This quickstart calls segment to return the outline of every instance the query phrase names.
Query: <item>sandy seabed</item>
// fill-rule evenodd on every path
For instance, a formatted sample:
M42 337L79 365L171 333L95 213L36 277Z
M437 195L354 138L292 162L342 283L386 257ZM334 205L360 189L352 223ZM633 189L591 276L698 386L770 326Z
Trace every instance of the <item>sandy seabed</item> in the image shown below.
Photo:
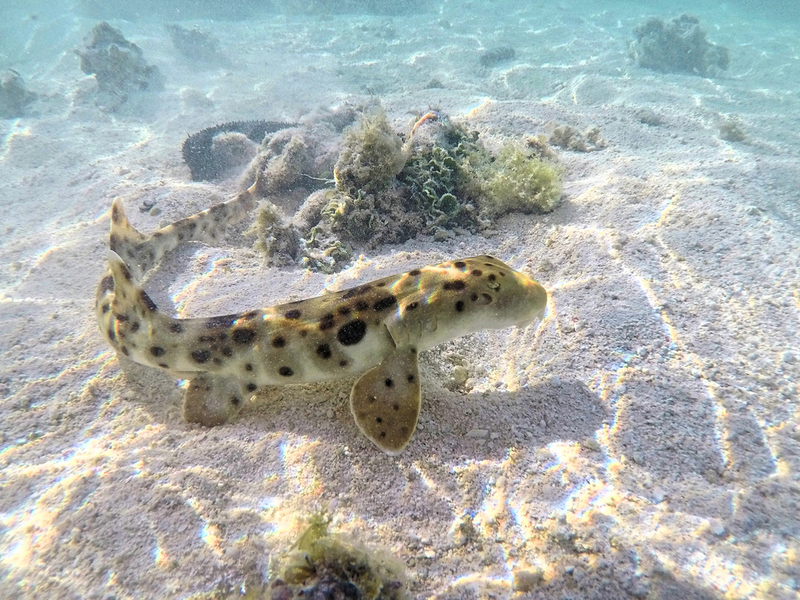
M335 530L389 549L407 565L410 596L421 599L558 598L797 598L800 594L800 437L796 386L800 369L800 128L798 25L751 21L736 12L698 12L711 40L731 49L731 70L714 79L656 73L633 66L624 49L632 28L648 14L631 4L602 10L565 4L516 9L509 2L486 13L445 3L441 13L396 17L275 18L249 23L196 23L218 36L230 65L203 69L178 57L160 23L114 22L166 76L166 90L113 113L96 108L93 78L82 76L74 51L96 20L61 17L50 55L30 60L24 76L40 98L26 118L2 121L0 271L0 596L7 598L184 598L203 592L232 597L267 580L271 559L289 549L312 511L327 510ZM322 107L362 103L377 96L399 131L432 106L479 133L489 147L543 132L552 124L599 128L608 147L592 153L558 151L566 172L563 202L549 215L508 215L491 235L464 235L443 243L424 238L366 253L334 277L292 268L266 268L247 238L233 236L218 248L195 244L177 251L152 292L160 302L173 297L182 316L222 314L297 299L441 260L490 253L539 280L552 293L547 316L539 328L482 333L438 347L422 356L423 411L416 437L399 457L386 457L359 434L346 402L352 381L288 387L250 401L234 423L212 429L186 424L180 417L181 390L171 378L145 368L124 370L97 330L92 308L95 286L104 269L111 199L120 196L135 226L147 232L235 195L242 182L192 183L179 151L186 133L221 122L244 119L296 120ZM480 52L500 44L515 47L516 59L490 69L479 66ZM719 125L735 117L747 137L742 143L721 140ZM512 580L526 570L529 591L515 593ZM468 369L466 384L453 385L455 366ZM156 203L159 216L137 210Z

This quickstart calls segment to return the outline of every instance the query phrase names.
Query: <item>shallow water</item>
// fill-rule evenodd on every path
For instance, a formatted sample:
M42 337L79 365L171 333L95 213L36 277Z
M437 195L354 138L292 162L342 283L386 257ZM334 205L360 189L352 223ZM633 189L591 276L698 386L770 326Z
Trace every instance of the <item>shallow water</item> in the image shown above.
M316 510L331 517L330 530L373 548L385 548L404 565L411 598L797 598L800 585L798 374L800 370L800 131L799 127L800 19L790 3L581 3L451 2L372 4L369 14L340 4L231 3L221 14L212 2L98 4L88 1L18 3L0 8L0 67L14 69L34 96L0 120L0 392L0 595L4 598L260 598ZM248 233L252 215L216 244L184 243L147 275L143 285L158 306L183 318L229 314L319 295L442 261L490 253L540 282L550 293L547 314L537 327L478 332L421 354L422 409L416 433L402 455L387 457L361 435L349 411L350 378L319 384L275 387L249 400L233 422L212 429L185 422L181 415L182 382L160 371L117 358L98 329L94 314L95 291L106 265L111 201L118 196L135 228L148 233L233 197L252 183L247 141L221 180L193 181L180 149L187 135L217 124L259 119L299 124L305 151L300 176L264 192L288 221L315 191L334 188L332 169L356 109L378 102L404 142L418 119L434 108L442 116L419 124L418 144L433 140L446 119L473 132L495 157L505 144L547 135L564 176L562 201L551 213L500 214L487 226L430 228L407 237L346 241L350 256L326 272L296 260L268 266ZM669 20L690 9L711 42L729 49L730 66L712 73L662 72L638 66L628 50L636 26L653 16ZM98 77L82 72L78 53L94 26L106 18L164 78L150 90L101 89ZM556 147L554 130L567 125L581 136L597 127L602 143ZM180 52L165 23L210 34Z

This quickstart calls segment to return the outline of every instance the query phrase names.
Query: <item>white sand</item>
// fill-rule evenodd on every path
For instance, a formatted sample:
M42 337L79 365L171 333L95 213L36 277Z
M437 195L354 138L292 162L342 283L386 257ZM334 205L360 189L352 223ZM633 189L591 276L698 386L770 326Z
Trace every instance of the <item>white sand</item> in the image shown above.
M42 98L29 118L0 122L0 194L2 201L0 256L0 598L184 598L199 592L237 593L268 579L270 555L287 551L310 511L325 509L334 517L334 529L389 548L407 564L412 598L797 598L800 587L800 436L796 389L800 365L800 162L798 25L765 22L749 26L736 11L698 13L712 40L731 48L731 70L719 79L657 74L634 67L624 55L631 30L646 14L634 6L602 10L538 3L525 12L494 3L488 14L450 4L436 13L404 18L273 19L250 23L199 23L219 36L232 67L198 70L177 56L161 23L115 23L166 75L166 91L118 115L94 107L92 78L83 78L72 50L96 21L61 18L56 41L16 66ZM172 379L143 367L123 372L95 326L92 305L96 283L103 271L111 199L120 195L135 225L147 232L235 194L236 183L193 184L179 154L186 132L236 119L294 120L320 107L367 100L374 93L398 127L433 105L480 132L489 146L543 132L549 122L599 128L609 147L594 153L559 152L567 171L563 204L550 216L507 216L492 237L470 236L444 245L425 238L370 254L337 276L264 268L246 239L234 236L221 248L183 247L148 288L160 302L176 294L183 315L222 314L302 297L441 260L490 252L540 281L553 295L542 327L480 334L436 348L422 357L424 416L413 441L399 458L386 457L359 434L346 405L350 382L283 388L277 396L252 400L234 423L213 429L187 425L180 417L180 391ZM492 70L477 66L480 50L501 44L516 47L517 59ZM745 144L720 140L718 125L725 115L737 116L749 139ZM528 594L512 593L512 575L525 568L543 575ZM457 364L471 376L463 389L449 384ZM649 127L636 116L645 106L663 122ZM144 201L158 203L159 217L138 211ZM445 89L424 89L436 77ZM39 27L56 27L42 14Z

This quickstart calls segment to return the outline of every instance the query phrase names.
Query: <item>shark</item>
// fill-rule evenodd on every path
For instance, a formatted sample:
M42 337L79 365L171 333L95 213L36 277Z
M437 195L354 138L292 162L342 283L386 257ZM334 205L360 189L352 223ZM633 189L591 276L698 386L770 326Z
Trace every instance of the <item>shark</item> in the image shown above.
M393 456L401 452L413 437L421 407L419 353L445 342L482 330L529 326L543 320L549 294L542 285L488 254L418 268L315 297L234 314L201 318L177 318L160 309L143 288L142 279L168 252L187 242L218 243L229 226L243 219L257 204L255 184L232 199L145 235L132 226L118 197L111 205L108 267L96 290L96 317L101 332L116 354L186 381L182 411L184 420L212 427L228 422L238 414L248 398L271 386L335 380L359 375L350 392L350 408L359 430L381 450Z

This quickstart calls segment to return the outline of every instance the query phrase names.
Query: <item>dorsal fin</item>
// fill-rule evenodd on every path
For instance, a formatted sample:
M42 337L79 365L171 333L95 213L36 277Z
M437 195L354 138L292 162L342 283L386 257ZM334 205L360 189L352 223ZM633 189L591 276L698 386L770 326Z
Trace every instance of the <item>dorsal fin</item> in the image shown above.
M128 267L135 279L139 280L144 272L152 268L153 264L141 264L141 249L148 238L132 226L126 216L121 199L117 196L113 201L111 209L111 227L109 241L109 247Z

